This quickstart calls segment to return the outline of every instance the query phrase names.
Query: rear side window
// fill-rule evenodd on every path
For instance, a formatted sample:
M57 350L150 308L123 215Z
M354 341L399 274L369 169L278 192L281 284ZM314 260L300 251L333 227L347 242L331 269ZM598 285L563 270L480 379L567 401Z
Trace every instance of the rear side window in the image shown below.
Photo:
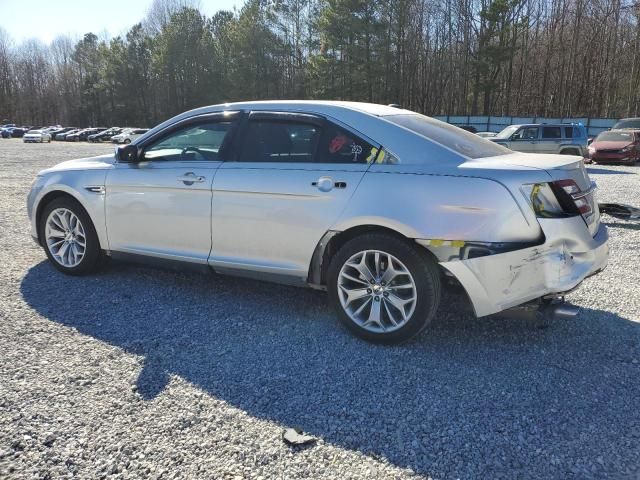
M315 153L322 130L315 124L300 122L272 120L254 120L249 122L240 151L238 160L244 162L313 162L315 158Z
M271 119L249 120L240 150L238 161L245 162L285 162L308 163L369 163L375 160L379 150L358 136L339 126L326 122L323 127L316 123L308 123L301 121Z
M542 138L545 139L558 139L562 137L561 132L561 127L557 126L544 126L542 132Z
M321 141L317 161L320 163L370 163L374 161L378 153L378 149L373 146L356 135L339 126L330 123Z
M508 154L513 152L512 151L489 140L484 139L476 135L441 121L419 114L402 114L398 115L392 115L383 117L384 119L408 129L424 137L448 148L460 154L470 158L481 158Z

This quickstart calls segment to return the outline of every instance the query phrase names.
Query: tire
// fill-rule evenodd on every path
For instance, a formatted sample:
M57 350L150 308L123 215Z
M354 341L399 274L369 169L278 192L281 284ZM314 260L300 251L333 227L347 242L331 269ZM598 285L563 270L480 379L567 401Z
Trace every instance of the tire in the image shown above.
M85 209L75 200L68 197L60 197L53 200L44 207L38 228L38 234L46 254L51 263L61 272L71 275L84 275L97 271L104 262L106 256L100 247L98 237L93 224ZM71 234L75 239L71 243L57 234L47 239L47 235L55 231L64 234L64 227L68 227ZM74 227L73 220L69 226L69 217L66 212L70 212L79 221L81 228ZM74 253L78 253L82 251L81 243L84 237L84 250L81 258L73 258ZM57 255L65 244L67 244L67 248L61 257ZM47 228L50 221L55 230L51 228ZM63 245L59 245L62 240Z
M131 142L131 140L127 138L128 139L126 139L122 142L125 144L130 144Z
M359 236L346 242L332 258L327 274L327 288L330 302L340 321L348 330L361 338L374 343L395 344L405 342L422 332L434 318L440 301L441 291L441 278L438 264L429 254L392 235L383 233L372 233ZM363 275L354 265L362 262L363 254L368 270L358 266L375 277L372 281L368 274ZM388 285L384 280L390 261L398 276L387 277ZM346 291L355 292L357 296L350 303ZM378 276L375 271L375 259L380 258ZM401 303L402 311L395 306ZM378 316L378 322L372 321Z

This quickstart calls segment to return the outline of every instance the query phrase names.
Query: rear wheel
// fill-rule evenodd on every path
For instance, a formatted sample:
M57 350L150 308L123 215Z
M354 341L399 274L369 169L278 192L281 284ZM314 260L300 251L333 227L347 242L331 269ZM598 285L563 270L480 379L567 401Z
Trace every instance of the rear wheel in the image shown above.
M377 343L395 344L406 341L418 334L431 322L437 310L441 295L440 274L437 264L433 258L399 238L386 234L367 234L353 239L344 244L331 261L327 277L327 286L330 300L342 324L353 333L366 340Z
M98 237L90 217L78 202L70 198L63 197L55 199L45 206L41 216L39 228L39 236L48 258L56 268L64 273L72 275L81 275L93 272L98 269L104 258L104 254L100 248Z
M128 139L125 139L123 143L128 144L132 143L131 142L131 140L127 138Z

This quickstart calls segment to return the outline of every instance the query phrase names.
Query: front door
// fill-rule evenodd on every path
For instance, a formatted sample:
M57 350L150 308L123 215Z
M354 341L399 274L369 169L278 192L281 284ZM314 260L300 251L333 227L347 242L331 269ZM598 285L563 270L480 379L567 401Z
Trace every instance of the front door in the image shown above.
M141 146L139 156L142 161L135 163L118 163L109 171L106 182L106 220L110 250L206 264L211 248L211 190L215 173L222 163L223 147L234 122L220 114L194 120L189 120Z
M379 147L350 130L311 115L269 112L252 112L240 132L236 160L223 163L217 173L213 188L213 236L210 263L216 269L240 269L306 279L312 255L318 242L339 216L353 194Z
M539 127L535 126L524 126L519 129L511 138L509 147L515 151L529 153L539 153L538 148Z

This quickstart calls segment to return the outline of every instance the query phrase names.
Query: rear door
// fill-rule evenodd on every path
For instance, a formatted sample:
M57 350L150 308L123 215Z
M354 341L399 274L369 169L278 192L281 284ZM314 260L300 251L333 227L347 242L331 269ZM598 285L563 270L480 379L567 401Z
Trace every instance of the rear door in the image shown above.
M378 145L349 128L313 115L281 112L251 112L241 129L238 139L235 160L224 163L217 172L213 188L213 228L212 251L209 263L217 269L251 270L305 280L313 252L318 242L340 215L379 149Z
M542 128L542 132L540 140L538 144L538 153L548 153L550 154L559 153L560 146L563 141L563 128L559 125L544 125Z

